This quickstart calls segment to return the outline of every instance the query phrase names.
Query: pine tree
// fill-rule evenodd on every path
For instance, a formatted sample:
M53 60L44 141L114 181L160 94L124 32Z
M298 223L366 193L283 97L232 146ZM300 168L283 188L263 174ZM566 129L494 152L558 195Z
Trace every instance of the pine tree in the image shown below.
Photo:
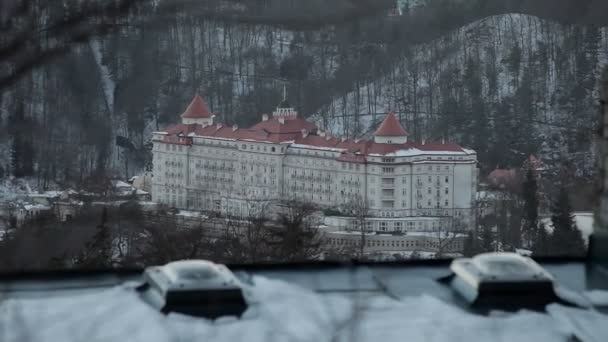
M86 244L85 248L77 259L76 261L76 265L87 268L109 268L112 263L112 240L109 227L108 226L108 215L107 208L104 207L101 214L101 222L97 225L95 234L90 241Z
M487 225L482 227L481 236L480 247L480 251L485 253L490 252L494 252L495 250L495 235L491 226Z
M541 224L535 235L533 243L533 256L546 256L550 254L549 246L551 237L548 233L544 224Z
M558 196L552 207L552 221L554 229L550 242L550 251L552 255L579 256L585 254L585 245L581 233L575 224L573 216L571 212L571 207L567 189L561 185Z
M526 246L530 244L531 240L536 237L538 228L538 209L539 205L538 192L538 187L535 173L531 166L529 167L526 174L526 178L522 185L522 195L524 202L524 212L522 232L524 243Z
M466 257L471 257L477 254L478 254L478 249L477 242L473 233L474 232L469 232L466 239L465 238L463 249L463 255Z

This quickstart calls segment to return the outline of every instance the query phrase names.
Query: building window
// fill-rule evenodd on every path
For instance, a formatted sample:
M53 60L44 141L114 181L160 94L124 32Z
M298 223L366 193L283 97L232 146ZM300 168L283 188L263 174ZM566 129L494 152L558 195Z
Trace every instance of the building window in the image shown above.
M448 183L449 182L449 178L447 175L445 178L445 183Z
M390 174L394 173L394 168L392 167L384 167L386 168L382 168L382 169L384 173L388 173Z
M448 194L449 193L449 189L447 188L445 188L445 194Z
M393 163L395 162L395 158L384 158L383 157L382 162L387 163Z
M428 188L428 194L431 194L431 190L432 192L431 188Z
M380 222L380 230L382 231L386 231L387 229L387 222Z
M445 200L445 206L448 206L449 204L448 200Z

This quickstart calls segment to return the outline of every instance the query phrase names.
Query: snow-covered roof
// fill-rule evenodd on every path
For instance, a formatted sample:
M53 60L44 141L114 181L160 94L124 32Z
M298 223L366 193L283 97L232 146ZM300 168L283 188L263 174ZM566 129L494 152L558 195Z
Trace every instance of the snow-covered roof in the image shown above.
M336 341L340 342L411 341L566 341L575 337L582 341L604 341L608 333L606 326L607 316L598 311L582 309L556 304L548 305L546 312L520 311L512 313L501 312L499 316L485 316L468 312L450 302L450 290L439 285L432 276L438 277L448 270L428 268L417 276L404 277L396 267L385 270L358 269L356 273L323 270L323 274L309 273L282 275L276 271L267 275L251 275L246 287L249 306L242 318L224 317L214 321L177 314L163 314L144 302L133 288L140 283L125 284L107 288L91 288L65 293L31 296L24 298L11 293L8 300L0 301L0 324L6 342L21 342L26 335L29 341L142 341L149 342L210 340L219 342L230 341ZM606 298L606 291L594 293L594 298ZM364 288L373 295L360 295L356 291ZM417 256L424 257L426 253L417 252ZM378 288L378 281L386 288ZM316 286L317 292L310 290Z
M121 180L114 180L113 179L112 184L115 188L122 188L126 187L127 188L131 188L133 187L129 184Z
M199 211L181 210L179 210L176 215L178 216L187 217L203 218L207 218L208 216Z
M34 210L51 210L51 208L47 206L39 204L26 204L22 207L24 207L24 209L29 211Z

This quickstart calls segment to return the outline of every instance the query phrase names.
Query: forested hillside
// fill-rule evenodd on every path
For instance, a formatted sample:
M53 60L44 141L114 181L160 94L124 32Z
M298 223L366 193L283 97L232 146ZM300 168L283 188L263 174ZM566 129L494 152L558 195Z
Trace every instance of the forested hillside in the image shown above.
M143 170L150 161L149 146L150 133L176 120L195 92L202 94L222 121L246 126L273 109L280 99L283 84L288 86L289 99L301 113L312 116L336 134L364 135L370 123L361 114L380 113L389 108L397 110L415 139L450 139L479 150L482 170L518 165L526 153L540 153L547 161L574 159L579 175L589 175L592 170L591 130L595 121L598 73L606 58L606 30L585 24L598 22L596 17L585 17L577 22L560 23L568 9L555 3L555 15L542 17L495 13L514 9L500 5L477 6L477 0L464 7L460 1L399 1L402 15L388 15L395 1L379 1L364 12L352 10L348 1L324 2L320 13L318 1L287 2L271 1L224 2L211 16L189 8L148 22L132 17L118 23L119 31L76 46L67 54L25 75L11 87L3 88L0 100L0 174L35 177L42 189L54 185L83 185L91 175L132 175ZM155 15L155 1L132 16L146 17ZM319 21L309 20L321 13Z
M519 167L523 159L530 154L538 154L548 165L555 166L567 160L576 165L578 176L589 176L593 171L592 133L597 119L598 101L598 81L602 68L608 59L607 30L603 28L565 25L526 15L510 14L485 18L425 44L415 45L408 49L389 72L368 82L355 82L354 90L337 97L330 103L321 107L315 118L329 130L338 133L345 132L353 136L363 134L379 120L388 108L397 112L416 141L448 139L472 147L478 151L482 169L487 171L496 167Z

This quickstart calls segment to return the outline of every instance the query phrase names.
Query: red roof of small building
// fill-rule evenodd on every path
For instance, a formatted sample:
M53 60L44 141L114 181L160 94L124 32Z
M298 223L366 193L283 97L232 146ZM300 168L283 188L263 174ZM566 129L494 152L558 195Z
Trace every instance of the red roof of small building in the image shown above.
M199 95L195 95L193 99L189 105L186 109L181 115L182 118L211 118L213 114L211 112L207 104Z
M376 136L407 136L407 132L402 126L396 116L394 112L389 112L384 119L374 134Z
M494 169L488 176L488 180L490 184L496 187L503 188L508 188L515 189L519 183L519 177L516 169Z

